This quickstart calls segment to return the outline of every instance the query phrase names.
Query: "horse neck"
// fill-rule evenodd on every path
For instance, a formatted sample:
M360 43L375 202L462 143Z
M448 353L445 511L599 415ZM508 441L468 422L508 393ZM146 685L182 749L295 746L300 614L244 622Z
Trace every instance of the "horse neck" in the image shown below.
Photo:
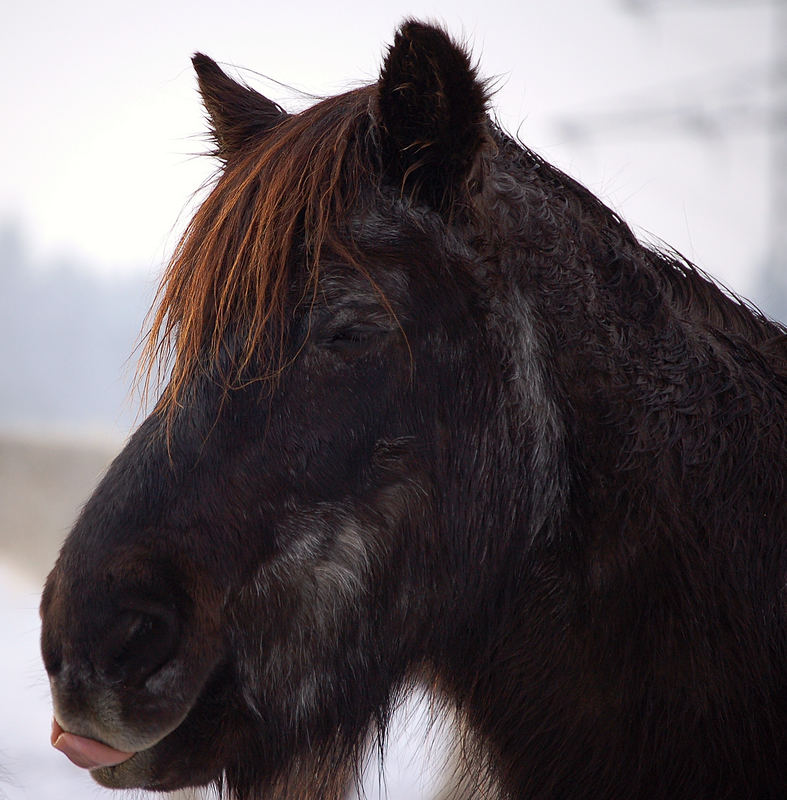
M619 697L641 698L640 672L622 672L615 653L648 653L661 641L691 641L696 613L719 613L686 588L693 570L734 586L734 570L748 559L758 559L756 536L743 541L739 534L756 524L742 516L752 507L773 508L781 477L770 468L783 457L783 408L773 382L783 380L784 332L724 295L692 268L643 248L623 223L585 191L523 152L490 180L497 215L489 227L486 268L496 276L488 299L493 338L502 368L500 415L479 439L488 471L499 472L487 501L468 513L476 551L472 580L460 574L467 609L454 608L443 629L437 684L455 700L511 795L522 796L538 774L540 753L563 753L565 785L586 796L576 774L588 756L560 739L560 731L574 731L572 742L586 743L610 732L599 748L626 750ZM746 627L755 627L745 600L724 612L742 622L735 635L747 638ZM664 664L665 676L687 669L680 646ZM671 608L672 616L649 620L647 608ZM734 691L717 675L719 695ZM677 712L667 691L663 706ZM737 560L720 555L734 550ZM746 503L733 502L744 491Z

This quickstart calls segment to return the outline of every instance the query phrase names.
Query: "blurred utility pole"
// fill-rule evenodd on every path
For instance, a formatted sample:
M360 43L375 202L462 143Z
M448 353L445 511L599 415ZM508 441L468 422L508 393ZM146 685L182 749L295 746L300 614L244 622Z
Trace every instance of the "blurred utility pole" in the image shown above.
M634 105L588 118L564 120L562 126L565 136L582 139L600 130L613 130L620 135L644 130L671 129L702 136L721 135L742 129L766 131L768 139L769 220L760 276L760 296L768 298L767 311L783 321L787 321L787 0L620 0L627 9L646 18L647 14L706 8L708 13L723 13L726 8L763 9L770 17L771 34L767 68L760 73L754 68L750 74L726 76L720 85L721 101L706 96L706 92L686 103L658 105L651 103ZM684 88L687 95L693 87L688 83ZM760 92L751 90L759 84Z

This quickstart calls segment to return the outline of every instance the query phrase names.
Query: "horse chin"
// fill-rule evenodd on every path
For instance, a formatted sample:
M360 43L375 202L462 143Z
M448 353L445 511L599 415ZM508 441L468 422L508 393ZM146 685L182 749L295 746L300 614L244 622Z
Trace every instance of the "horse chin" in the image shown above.
M90 775L97 783L106 788L115 789L144 789L155 790L160 787L150 785L150 778L156 760L154 747L136 753L128 760L120 764L113 766L96 768L90 771ZM165 791L168 787L161 786L161 790Z
M167 692L161 687L146 697L120 697L116 688L94 687L90 700L76 707L73 700L53 687L55 719L53 723L52 744L78 765L87 768L96 782L108 788L134 788L163 791L177 789L186 784L187 780L181 776L183 758L176 755L184 750L188 752L200 748L199 744L211 739L202 733L213 715L212 698L221 694L225 683L222 676L214 674L200 688L196 696L175 698L172 691ZM203 753L198 761L201 767L211 762L210 753ZM132 754L123 761L124 754ZM212 780L209 774L204 782Z
M110 789L135 789L159 792L170 792L190 786L209 784L215 776L206 774L202 779L191 769L187 772L181 770L179 759L171 754L166 746L155 745L151 748L139 752L123 763L113 766L96 768L90 771L91 777L102 787Z
M175 762L164 767L164 761L155 747L139 752L127 761L115 766L97 768L90 771L91 777L102 787L110 789L135 789L159 792L169 792L191 786L208 784L213 778L207 777L201 782L195 778L195 774L180 775Z
M58 749L62 750L69 758L80 766L87 767L91 775L99 784L108 788L136 788L153 790L158 789L164 790L178 788L158 775L161 771L161 765L168 763L167 753L171 739L178 739L180 729L190 712L185 712L172 726L156 735L142 735L132 730L117 731L111 736L102 737L103 741L81 737L83 742L103 744L122 755L117 745L122 742L125 750L134 754L117 764L106 764L93 767L75 760L73 753L66 747L55 744ZM133 742L133 747L127 745Z
M204 786L218 779L224 771L223 751L216 747L214 735L217 722L229 714L233 717L230 727L242 729L242 722L234 717L230 700L234 687L229 664L219 665L198 694L169 729L161 732L157 739L148 739L148 744L127 760L114 766L100 767L90 771L91 777L102 786L113 789L141 789L149 791L172 791L190 786ZM127 731L127 738L133 732Z
M194 784L193 774L187 779L179 774L179 759L172 754L178 749L178 743L181 738L188 738L187 728L193 727L186 722L190 715L186 715L185 719L176 727L149 747L137 751L131 758L117 765L100 767L90 770L91 777L103 787L114 789L142 789L150 791L170 791ZM205 783L209 782L210 778L206 778Z

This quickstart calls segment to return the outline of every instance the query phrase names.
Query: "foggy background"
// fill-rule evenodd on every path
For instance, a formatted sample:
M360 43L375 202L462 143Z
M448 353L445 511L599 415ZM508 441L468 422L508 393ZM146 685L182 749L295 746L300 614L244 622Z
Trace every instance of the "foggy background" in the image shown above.
M787 214L787 3L777 0L588 0L389 3L279 4L224 2L30 2L3 6L0 22L0 159L0 644L0 798L40 800L109 796L48 746L48 691L37 653L37 594L63 537L101 472L139 417L139 402L130 392L140 331L164 263L196 202L193 195L216 168L206 157L205 129L189 59L194 50L208 53L230 72L292 110L303 106L298 90L326 96L376 79L384 47L404 16L436 20L471 47L483 77L494 78L496 113L503 126L549 160L588 186L649 241L664 240L729 287L784 321L787 317ZM414 800L429 793L430 779L403 778L411 752L391 767L388 787L391 800Z

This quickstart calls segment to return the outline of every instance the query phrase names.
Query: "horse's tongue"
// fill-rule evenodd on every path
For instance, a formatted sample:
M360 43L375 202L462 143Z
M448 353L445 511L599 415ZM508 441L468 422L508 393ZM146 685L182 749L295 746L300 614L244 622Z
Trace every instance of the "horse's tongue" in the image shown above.
M57 721L53 719L51 742L54 747L62 752L77 766L90 770L102 767L114 766L128 760L134 753L118 751L100 742L63 731Z

